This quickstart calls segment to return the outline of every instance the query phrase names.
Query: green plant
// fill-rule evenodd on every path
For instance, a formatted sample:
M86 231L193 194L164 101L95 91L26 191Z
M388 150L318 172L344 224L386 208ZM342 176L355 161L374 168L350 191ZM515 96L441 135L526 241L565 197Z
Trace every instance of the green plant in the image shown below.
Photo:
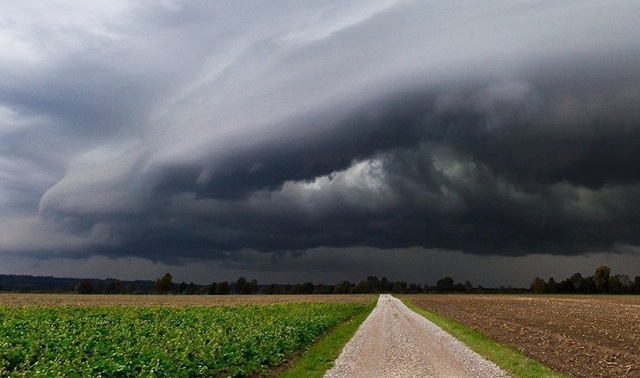
M156 307L64 307L0 308L0 376L65 376L120 377L143 376L168 377L224 376L239 377L262 372L280 363L288 356L307 345L338 323L362 310L363 305L339 304L291 304L237 306L168 308Z
M354 316L346 321L342 322L315 343L298 359L294 363L291 367L284 372L277 376L280 378L309 378L322 377L327 370L331 367L346 343L350 340L357 330L360 325L367 317L376 306L377 301L373 300L370 304L363 308Z

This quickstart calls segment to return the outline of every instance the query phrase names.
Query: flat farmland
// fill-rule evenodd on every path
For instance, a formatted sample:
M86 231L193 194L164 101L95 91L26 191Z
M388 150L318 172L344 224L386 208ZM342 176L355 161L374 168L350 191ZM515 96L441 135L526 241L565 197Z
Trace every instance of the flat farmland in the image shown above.
M500 342L511 346L556 371L577 377L640 377L640 296L542 296L498 295L403 295L419 307L455 320Z
M360 294L346 295L209 295L91 295L69 294L28 294L0 293L0 306L91 306L159 306L168 307L195 306L199 307L272 304L297 303L342 303L367 304L376 299L377 295Z
M341 296L155 296L2 294L0 302L0 377L27 376L91 376L128 377L137 376L180 377L219 376L230 377L265 376L338 324L364 312L376 297L371 295Z

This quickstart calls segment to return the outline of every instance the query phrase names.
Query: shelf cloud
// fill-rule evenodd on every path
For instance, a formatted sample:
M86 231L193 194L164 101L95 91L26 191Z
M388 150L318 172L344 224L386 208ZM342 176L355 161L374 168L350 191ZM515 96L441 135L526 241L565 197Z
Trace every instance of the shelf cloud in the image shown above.
M61 0L44 4L28 1L0 6L0 74L0 253L52 258L84 258L95 255L177 263L191 259L228 259L235 253L303 253L307 250L369 248L392 251L415 248L479 255L522 256L533 254L577 255L633 249L640 244L640 48L640 5L632 1L490 1L390 1L301 3L289 1L239 3L231 1L92 2L84 5Z

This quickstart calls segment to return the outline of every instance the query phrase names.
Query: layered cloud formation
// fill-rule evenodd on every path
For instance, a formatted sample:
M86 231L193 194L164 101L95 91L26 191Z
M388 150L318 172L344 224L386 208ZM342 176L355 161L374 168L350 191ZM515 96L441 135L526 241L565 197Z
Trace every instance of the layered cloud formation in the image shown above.
M640 245L640 45L640 4L632 1L495 1L390 1L301 3L293 1L241 3L233 1L95 2L25 2L0 6L0 66L0 251L41 255L132 256L169 261L184 258L214 258L238 251L301 251L319 247L426 248L455 250L476 254L523 255L532 253L579 254Z

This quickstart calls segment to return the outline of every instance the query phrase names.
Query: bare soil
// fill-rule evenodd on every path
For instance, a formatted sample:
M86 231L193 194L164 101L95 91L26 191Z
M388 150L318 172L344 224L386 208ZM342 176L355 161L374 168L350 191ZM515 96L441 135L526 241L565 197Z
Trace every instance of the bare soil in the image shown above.
M496 341L509 345L556 371L575 377L640 377L640 296L542 296L500 295L407 295L409 299L417 306L455 320L483 333Z
M128 306L210 306L290 303L310 302L315 303L356 303L367 304L373 301L378 296L365 294L351 295L223 295L219 296L213 295L91 295L69 294L24 294L0 293L0 306Z

